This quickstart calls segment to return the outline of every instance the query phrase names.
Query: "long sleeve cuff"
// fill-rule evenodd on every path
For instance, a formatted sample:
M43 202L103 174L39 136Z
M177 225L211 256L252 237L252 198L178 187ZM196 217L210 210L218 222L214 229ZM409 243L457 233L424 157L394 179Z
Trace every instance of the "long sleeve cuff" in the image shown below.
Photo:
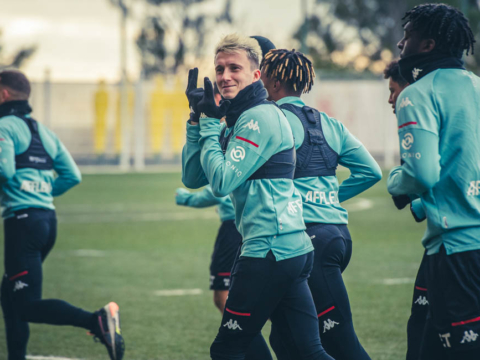
M201 136L200 135L200 126L198 125L191 125L189 121L187 123L187 142L199 143L198 142Z

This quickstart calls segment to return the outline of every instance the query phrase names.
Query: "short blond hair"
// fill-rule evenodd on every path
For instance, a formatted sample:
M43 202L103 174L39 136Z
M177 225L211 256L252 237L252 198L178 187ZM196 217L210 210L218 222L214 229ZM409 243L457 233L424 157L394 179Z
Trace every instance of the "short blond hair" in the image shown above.
M216 47L215 52L215 57L219 52L226 53L236 53L242 50L246 52L247 57L254 66L255 69L258 69L260 65L260 61L262 57L262 51L260 46L257 40L246 36L234 33L235 34L229 34L222 38Z

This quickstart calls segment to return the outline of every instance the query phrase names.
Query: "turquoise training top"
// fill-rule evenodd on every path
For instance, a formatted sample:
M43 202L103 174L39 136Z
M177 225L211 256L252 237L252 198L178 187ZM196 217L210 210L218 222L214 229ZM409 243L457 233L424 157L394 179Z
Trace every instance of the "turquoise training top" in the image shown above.
M235 209L235 221L243 240L241 256L258 257L265 257L271 249L277 260L287 259L313 251L311 241L304 231L305 227L302 215L302 200L291 179L265 179L247 180L251 175L265 163L271 156L294 146L292 132L287 120L281 110L269 103L248 109L241 114L234 127L226 129L226 136L233 130L234 134L224 155L219 142L219 137L222 126L218 119L208 118L200 119L200 126L187 125L187 141L182 154L182 180L187 187L197 188L210 183L214 195L220 197L231 194L232 201Z
M230 196L220 197L214 196L211 188L208 184L202 191L192 193L185 189L181 188L177 189L176 194L176 201L177 205L180 205L197 208L203 208L217 205L217 210L221 221L234 220L235 218L234 210Z
M1 195L2 217L7 218L13 216L15 211L31 207L35 208L54 209L53 197L61 195L81 181L81 174L73 159L67 150L55 134L38 122L39 134L45 149L53 160L53 170L39 170L31 168L15 169L15 155L24 153L29 147L32 136L27 124L21 119L13 115L0 118L0 182L2 191Z
M391 171L388 181L388 190L392 195L415 194L419 196L427 217L427 229L422 241L429 254L437 253L443 243L448 254L480 249L480 85L480 79L471 72L458 69L438 69L428 74L403 90L397 100L396 107L401 156L405 163ZM416 204L414 209L421 209Z
M350 133L342 123L324 113L320 113L322 128L326 142L339 156L339 164L349 169L351 173L348 179L344 180L339 187L337 176L309 177L294 179L295 186L301 194L303 203L303 216L306 223L348 224L348 212L339 204L359 194L372 186L380 180L382 176L381 170L379 166L360 141ZM292 129L296 149L300 148L304 141L305 134L303 125L297 116L288 110L283 110ZM306 106L300 97L284 97L277 102L278 106L286 103L292 104L301 108Z

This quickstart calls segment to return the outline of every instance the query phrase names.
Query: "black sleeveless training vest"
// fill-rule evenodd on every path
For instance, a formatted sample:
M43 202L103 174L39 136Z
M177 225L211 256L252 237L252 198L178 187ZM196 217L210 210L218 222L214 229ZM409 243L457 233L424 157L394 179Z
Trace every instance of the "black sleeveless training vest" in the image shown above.
M27 101L10 101L12 102L7 102L1 105L0 113L0 117L11 116L15 116L23 120L29 128L31 135L31 141L29 146L26 151L21 154L16 155L15 158L16 169L31 168L41 170L53 170L53 160L45 149L39 134L37 121L25 115L31 113L31 109Z
M40 170L53 170L53 160L50 156L45 149L41 139L39 135L38 127L38 123L33 119L25 116L15 115L23 120L27 125L31 133L32 138L29 146L27 150L23 153L15 156L16 169L28 168L32 168Z
M273 179L284 178L293 180L295 171L295 161L296 163L295 146L290 149L284 150L275 154L267 160L268 161L264 164L248 178L248 180L265 179ZM233 129L226 137L225 134L227 127L225 126L221 132L219 140L224 155L226 154L226 150L234 132ZM266 100L258 105L267 104L276 104Z
M306 106L301 108L292 104L281 104L280 108L291 112L299 118L303 126L305 134L304 141L300 148L297 151L297 160L294 178L331 176L335 176L339 160L339 156L328 144L325 139L321 122L321 115L319 111L313 108Z

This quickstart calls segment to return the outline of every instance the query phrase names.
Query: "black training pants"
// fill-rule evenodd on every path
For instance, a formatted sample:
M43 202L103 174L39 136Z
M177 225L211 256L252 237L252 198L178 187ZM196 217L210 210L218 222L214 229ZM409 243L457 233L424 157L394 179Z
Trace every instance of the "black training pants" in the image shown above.
M313 253L307 254L284 260L277 261L270 251L265 258L240 257L235 263L232 274L232 282L221 325L217 336L210 349L211 358L215 360L244 360L247 349L269 318L272 322L272 326L276 325L284 331L282 339L290 343L295 343L298 355L297 360L332 360L322 347L318 333L318 323L312 298L307 282L313 261Z
M308 282L314 301L319 322L319 331L322 344L328 354L337 360L370 360L370 358L360 343L354 330L351 311L348 296L342 275L350 260L352 252L352 243L348 229L346 225L321 224L307 225L307 233L310 237L315 250L314 264ZM270 342L279 360L294 360L298 358L294 344L289 344L281 340L281 334L282 330L272 324L272 332L270 338Z
M93 314L73 306L61 300L51 299L42 301L42 264L54 245L56 237L56 218L54 210L28 208L17 212L14 217L7 218L4 222L4 258L5 272L1 287L1 304L5 321L8 353L8 360L25 360L29 329L28 322L58 325L71 325L91 330L94 320Z

